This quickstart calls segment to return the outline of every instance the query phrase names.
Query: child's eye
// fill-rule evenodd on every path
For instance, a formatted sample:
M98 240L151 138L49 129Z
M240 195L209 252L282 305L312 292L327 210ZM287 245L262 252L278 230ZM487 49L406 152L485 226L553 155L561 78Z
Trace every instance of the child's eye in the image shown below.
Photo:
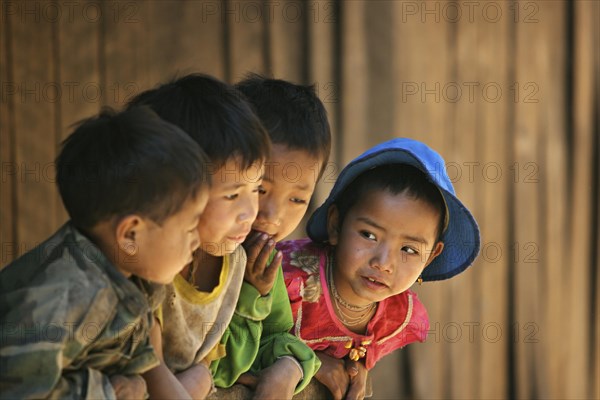
M305 200L298 198L290 198L290 201L294 203L301 204L305 204L307 203L306 200Z
M418 254L418 252L417 250L413 248L408 246L404 246L403 248L402 246L402 251L406 252L407 253L412 255L413 254Z
M377 240L376 236L372 233L368 231L361 231L360 234L365 238L369 240L375 241Z
M255 187L252 191L252 193L255 193L264 194L264 192L265 192L263 187L261 186L263 185L259 185Z
M233 200L237 198L240 195L236 193L235 194L225 195L225 199L229 200Z

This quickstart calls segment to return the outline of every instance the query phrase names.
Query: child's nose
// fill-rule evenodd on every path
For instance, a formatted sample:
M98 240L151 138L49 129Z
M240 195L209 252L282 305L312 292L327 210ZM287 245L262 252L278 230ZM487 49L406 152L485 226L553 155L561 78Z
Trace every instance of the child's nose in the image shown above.
M381 271L391 273L394 269L397 264L396 255L392 249L387 246L383 245L379 246L377 255L373 263L374 266Z
M281 223L280 212L281 208L273 198L270 197L265 199L261 199L257 219L261 224L278 226L282 224Z
M242 202L237 219L237 223L253 222L256 218L258 213L258 198L249 198L245 200L247 201Z

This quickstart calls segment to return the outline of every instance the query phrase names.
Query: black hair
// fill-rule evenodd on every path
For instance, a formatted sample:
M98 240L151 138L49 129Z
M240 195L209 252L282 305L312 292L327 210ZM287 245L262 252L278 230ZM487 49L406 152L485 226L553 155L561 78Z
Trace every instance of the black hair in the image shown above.
M56 180L62 200L73 224L84 232L98 223L114 216L120 217L135 213L148 217L160 224L169 216L179 211L183 204L201 189L208 186L209 182L206 170L209 160L199 146L180 129L161 119L147 106L117 113L107 107L98 116L82 121L65 140L56 161Z
M340 229L347 214L352 207L361 201L366 194L381 190L386 190L395 195L403 193L415 199L424 201L438 211L439 219L436 241L439 241L444 229L446 207L441 193L437 186L431 182L422 170L406 164L389 164L374 168L363 173L351 182L338 196L334 203L338 210Z
M329 158L331 146L331 134L325 107L315 92L314 86L304 86L277 79L272 79L256 74L248 74L244 80L236 84L236 88L242 92L251 104L270 136L271 140L274 144L282 144L294 150L304 150L312 156L322 159L321 174Z
M210 76L201 74L190 74L141 93L131 100L127 107L139 105L148 105L162 118L180 127L192 137L202 148L217 168L221 166L232 156L240 156L241 169L248 169L253 163L265 160L270 152L270 143L267 133L243 95L233 87Z

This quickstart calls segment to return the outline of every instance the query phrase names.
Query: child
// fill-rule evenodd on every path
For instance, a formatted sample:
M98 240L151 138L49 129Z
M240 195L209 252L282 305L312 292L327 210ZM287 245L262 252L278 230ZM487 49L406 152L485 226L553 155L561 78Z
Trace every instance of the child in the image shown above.
M249 260L236 311L222 341L226 347L228 356L212 363L216 386L229 387L247 370L259 377L246 374L238 381L256 387L255 398L290 398L306 386L321 364L312 350L300 340L289 333L293 322L281 267L281 253L274 254L274 244L289 235L300 223L306 211L318 180L329 157L331 136L325 108L310 86L302 86L281 80L269 79L256 75L251 75L235 86L246 96L269 133L272 143L271 155L265 165L265 173L260 194L259 213L253 225L254 231L245 243Z
M424 341L429 327L426 310L409 288L415 281L448 279L461 272L473 262L479 250L479 231L474 218L455 196L452 185L446 173L444 161L439 155L422 143L409 139L394 139L376 146L353 161L342 171L327 200L309 219L307 231L312 241L306 239L282 243L277 248L284 253L283 271L294 318L293 332L317 352L323 364L316 377L331 390L335 398L355 398L364 393L366 373L383 356L414 341ZM347 377L342 359L347 358L357 362L359 373L352 380Z
M0 271L0 323L2 335L0 340L2 398L145 398L147 385L139 375L159 363L148 339L153 308L160 300L160 286L146 282L168 283L192 259L192 254L200 245L197 229L199 219L208 199L208 183L204 169L207 160L199 146L178 128L160 119L150 109L136 109L118 114L105 110L98 117L84 121L65 141L57 161L56 181L70 220L50 238Z
M182 271L166 289L166 298L157 314L158 324L151 334L151 341L165 362L145 375L151 396L158 398L179 398L187 396L181 386L194 398L205 398L212 388L212 378L208 367L212 360L225 356L225 347L218 343L232 317L239 294L246 266L246 254L240 245L249 233L258 211L258 193L263 175L263 164L270 149L269 138L262 125L240 93L231 86L205 75L192 74L143 93L133 100L131 105L142 104L149 105L163 118L181 127L199 144L210 158L212 183L208 203L200 221L199 230L202 245L195 255L193 262Z

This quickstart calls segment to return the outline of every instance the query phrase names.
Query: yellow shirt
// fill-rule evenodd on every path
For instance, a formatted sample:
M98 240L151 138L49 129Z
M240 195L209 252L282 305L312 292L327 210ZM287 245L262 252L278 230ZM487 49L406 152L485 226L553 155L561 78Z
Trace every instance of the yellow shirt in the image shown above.
M199 291L178 274L174 282L166 287L166 295L160 310L156 315L162 325L162 337L164 358L168 367L176 373L183 371L196 364L208 357L209 361L225 354L218 345L222 336L230 322L236 306L244 276L246 261L246 254L242 247L238 246L234 253L223 257L223 263L218 285L210 292Z

